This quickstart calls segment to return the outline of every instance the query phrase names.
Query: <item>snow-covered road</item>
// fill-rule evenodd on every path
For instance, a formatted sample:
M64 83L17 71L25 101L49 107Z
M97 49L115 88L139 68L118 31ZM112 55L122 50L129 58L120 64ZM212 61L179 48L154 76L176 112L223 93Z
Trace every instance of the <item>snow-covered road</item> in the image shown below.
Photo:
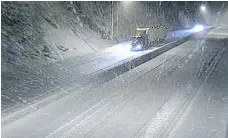
M209 39L192 39L131 70L101 85L85 90L76 90L63 98L53 102L42 108L14 122L2 127L2 138L21 137L25 138L36 137L41 138L70 137L74 138L79 137L92 137L90 138L115 137L125 138L132 137L161 138L166 137L181 138L185 137L218 138L227 138L228 108L228 41L223 38L228 38L227 29L219 27L211 31L207 35ZM214 40L214 34L218 34L222 37L217 36Z
M84 56L71 58L56 62L52 63L45 63L41 65L28 66L28 68L22 67L12 72L2 72L2 94L1 92L2 99L1 103L2 111L2 115L5 116L10 114L21 109L29 106L33 106L32 104L42 100L42 103L44 103L44 99L51 96L56 94L61 96L66 95L72 91L83 89L89 87L93 87L102 84L102 83L111 79L122 73L128 71L121 68L122 72L114 70L116 69L114 68L120 66L124 63L129 62L141 56L155 51L159 49L159 47L152 47L146 51L142 51L134 52L130 50L131 48L130 41L118 44L103 50L103 51L86 55ZM174 42L181 39L174 38L166 42L167 43ZM48 102L52 102L52 100L45 100L46 103ZM159 44L164 46L164 43Z
M2 72L2 100L1 102L3 115L6 115L13 111L16 111L17 109L27 105L37 100L39 100L50 95L64 91L70 91L67 89L79 89L88 85L94 84L89 82L91 75L100 72L113 65L118 64L124 60L129 60L136 57L154 50L155 48L147 51L137 52L130 52L129 42L117 45L109 48L104 51L87 55L80 57L70 58L65 60L47 64L34 66L29 69L25 69L17 70L13 72Z

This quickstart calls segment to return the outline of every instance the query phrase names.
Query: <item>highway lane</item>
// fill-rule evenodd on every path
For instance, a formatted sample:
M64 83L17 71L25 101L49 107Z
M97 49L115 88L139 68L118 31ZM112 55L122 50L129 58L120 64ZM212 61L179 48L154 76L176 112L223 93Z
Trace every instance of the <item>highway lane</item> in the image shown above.
M228 94L226 85L228 80L227 67L227 40L218 40L213 39L207 40L192 39L184 43L137 67L132 70L121 75L97 87L84 91L78 91L50 104L43 108L21 119L2 128L2 137L97 137L184 137L189 137L196 136L203 137L214 136L221 137L225 136L226 131ZM192 120L200 124L190 126Z
M109 48L101 52L79 57L67 59L63 61L59 61L54 63L36 66L34 67L29 67L29 69L20 70L13 72L2 72L2 102L1 100L2 111L4 116L10 113L28 105L38 100L48 96L48 95L52 95L61 91L68 88L75 89L79 89L88 85L93 85L86 82L89 82L83 79L94 73L104 69L110 66L131 58L134 58L143 54L151 51L155 49L151 49L147 51L137 52L130 52L130 42L126 43L120 44Z
M24 67L19 70L12 72L2 72L2 99L1 103L2 111L2 116L6 116L20 110L30 106L34 103L41 101L45 98L49 97L56 94L60 94L65 95L69 93L74 89L83 89L87 87L91 87L102 84L104 80L105 81L111 79L107 77L104 79L99 80L99 78L95 75L103 72L115 66L119 65L153 51L160 48L158 47L152 47L146 51L142 51L134 52L130 50L131 48L130 41L118 44L111 47L107 48L102 51L96 53L90 54L84 56L71 58L60 61L53 63L48 63L40 65ZM174 37L167 42L172 42L178 39L175 38ZM99 81L94 80L94 74L97 79Z

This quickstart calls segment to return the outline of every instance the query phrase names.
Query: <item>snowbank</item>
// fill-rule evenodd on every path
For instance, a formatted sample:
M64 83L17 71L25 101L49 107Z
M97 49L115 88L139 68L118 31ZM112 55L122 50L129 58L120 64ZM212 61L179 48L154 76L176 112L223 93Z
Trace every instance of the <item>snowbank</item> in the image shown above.
M80 13L80 11L84 7L79 5L78 9L70 7L69 5L72 5L72 2L2 2L2 43L2 72L9 71L13 71L17 68L23 66L31 66L34 64L41 64L49 61L51 62L75 56L79 56L98 51L112 45L108 37L104 37L105 32L107 28L91 28L96 25L100 22L90 22L86 20L87 16L84 12Z

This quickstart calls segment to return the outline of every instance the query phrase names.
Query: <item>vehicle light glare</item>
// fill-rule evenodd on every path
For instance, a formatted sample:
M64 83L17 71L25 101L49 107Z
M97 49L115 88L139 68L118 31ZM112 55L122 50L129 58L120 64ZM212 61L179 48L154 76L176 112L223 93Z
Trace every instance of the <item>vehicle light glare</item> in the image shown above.
M195 32L199 32L203 31L204 27L201 25L196 25L195 27L194 25L193 31Z
M137 45L135 49L139 50L140 49L142 48L141 45Z
M203 13L206 9L206 8L203 4L200 8L202 12L203 10Z

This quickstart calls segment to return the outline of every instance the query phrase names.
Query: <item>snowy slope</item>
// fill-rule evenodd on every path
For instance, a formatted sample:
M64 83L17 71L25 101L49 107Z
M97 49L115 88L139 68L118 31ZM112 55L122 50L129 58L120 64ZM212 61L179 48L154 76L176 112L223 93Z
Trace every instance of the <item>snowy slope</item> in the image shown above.
M80 56L98 51L99 51L116 43L110 41L111 35L111 25L112 14L111 9L114 8L113 14L114 18L114 36L116 41L117 33L117 2L113 2L113 7L111 2L72 2L69 1L65 2L2 2L2 26L1 30L2 42L1 41L2 49L2 67L1 65L2 72L13 72L18 69L28 70L29 66L62 60L76 56ZM119 28L119 41L123 42L131 38L133 29L136 27L141 27L146 26L150 27L163 24L165 25L167 29L173 29L176 27L180 26L178 17L174 16L178 12L178 8L173 8L176 4L170 4L167 2L160 3L156 2L136 2L132 3L127 12L124 6L124 4L120 1L118 13L119 18L118 22ZM168 9L160 10L166 5L170 5ZM164 29L159 32L163 34L166 29ZM156 7L151 9L149 5Z
M2 72L12 72L18 68L40 64L47 62L49 62L66 59L66 58L84 55L90 53L92 53L113 45L107 37L103 38L99 31L103 30L103 28L98 28L101 30L93 30L93 28L89 27L88 22L81 17L86 13L77 13L79 9L75 10L69 9L68 2L2 2L2 25L1 32L2 38ZM98 24L95 21L94 25Z

